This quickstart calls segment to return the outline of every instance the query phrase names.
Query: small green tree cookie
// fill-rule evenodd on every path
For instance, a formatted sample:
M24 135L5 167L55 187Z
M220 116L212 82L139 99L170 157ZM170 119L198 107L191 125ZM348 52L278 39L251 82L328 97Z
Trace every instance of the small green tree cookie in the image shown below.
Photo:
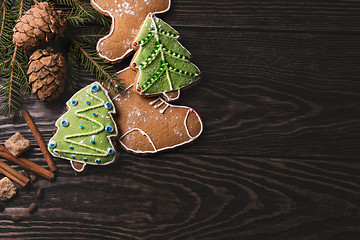
M130 65L132 69L137 69L140 71L137 76L136 85L136 90L143 95L157 95L166 92L183 88L200 79L200 70L194 64L190 62L191 56L190 52L183 47L178 41L179 35L173 28L163 21L150 13L145 20L139 32L133 45L135 49L138 49Z
M82 89L73 95L71 99L67 101L68 111L57 120L55 125L58 129L55 135L49 140L48 148L52 155L72 161L73 168L77 171L83 171L86 164L101 165L106 165L115 161L116 157L115 149L110 138L117 136L117 128L111 114L116 112L111 100L108 95L107 91L96 81ZM73 161L83 163L83 167L79 169L74 167Z

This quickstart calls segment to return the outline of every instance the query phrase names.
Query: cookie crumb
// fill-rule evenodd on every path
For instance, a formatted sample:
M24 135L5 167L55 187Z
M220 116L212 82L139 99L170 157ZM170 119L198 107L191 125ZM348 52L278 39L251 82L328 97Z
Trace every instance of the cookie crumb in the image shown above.
M41 187L40 187L37 192L36 194L36 198L39 200L42 200L44 197L44 189Z
M31 182L35 182L37 180L37 176L35 174L31 173L29 174L30 176L29 175Z
M21 172L25 177L29 178L30 176L28 171L26 170L21 170Z
M35 203L31 203L28 209L28 211L31 215L32 214L36 212L38 208L38 205Z
M5 201L9 200L15 196L17 192L17 188L16 187L10 179L6 177L5 177L0 180L0 200Z
M18 215L12 215L11 218L12 221L15 222L19 222L23 220L22 216Z
M5 146L14 157L19 157L21 154L30 149L31 145L30 141L24 137L18 132L17 132L7 140L5 142Z

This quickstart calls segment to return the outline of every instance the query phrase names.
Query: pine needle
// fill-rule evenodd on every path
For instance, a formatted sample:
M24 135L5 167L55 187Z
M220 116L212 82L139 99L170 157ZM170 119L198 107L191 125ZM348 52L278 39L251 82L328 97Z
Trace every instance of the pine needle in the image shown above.
M67 78L68 82L66 86L66 92L71 94L72 93L76 90L78 85L79 79L79 69L78 62L73 53L73 50L71 46L68 56L67 63Z
M112 67L113 66L106 63L100 58L95 50L91 48L91 49L82 43L72 38L73 48L73 52L70 54L74 54L76 60L80 61L84 65L85 69L91 72L91 74L95 74L97 79L107 85L109 88L117 93L121 92L123 88L123 83L121 83L119 78L114 74L111 73Z

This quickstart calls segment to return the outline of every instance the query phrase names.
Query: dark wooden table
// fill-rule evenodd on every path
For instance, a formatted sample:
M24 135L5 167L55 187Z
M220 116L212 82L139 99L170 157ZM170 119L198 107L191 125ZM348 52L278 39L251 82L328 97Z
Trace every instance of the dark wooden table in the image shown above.
M0 238L33 239L86 239L277 239L309 240L314 239L360 239L360 23L360 1L243 1L239 0L207 1L178 0L173 2L172 10L162 17L182 34L181 42L194 56L193 62L204 72L201 83L183 92L179 104L191 106L201 114L205 125L203 134L195 143L167 153L144 157L134 156L122 150L120 160L114 167L91 167L85 176L75 174L66 160L54 159L59 170L55 182L40 179L27 189L20 189L16 198L4 204L7 209L0 214ZM25 97L23 106L29 110L46 141L52 136L55 121L65 110L65 99L52 103L41 103L34 96ZM43 166L47 166L35 141L21 115L17 114L11 118L0 117L0 142L2 143L17 130L30 139L35 147L25 156ZM45 199L37 202L40 208L33 216L26 213L27 206L35 200L35 192L40 186L46 188ZM83 71L81 87L96 79ZM14 223L10 220L11 213L25 216L22 222Z

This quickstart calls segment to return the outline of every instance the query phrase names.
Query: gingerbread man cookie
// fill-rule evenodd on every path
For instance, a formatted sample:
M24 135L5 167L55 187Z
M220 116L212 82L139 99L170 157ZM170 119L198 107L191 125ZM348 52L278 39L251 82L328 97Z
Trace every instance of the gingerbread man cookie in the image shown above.
M109 34L99 40L97 44L97 50L100 56L106 61L114 63L120 61L132 52L131 44L137 33L140 26L146 17L150 12L159 13L163 13L169 10L171 4L171 0L91 0L91 5L99 12L112 18L112 26Z
M134 81L136 72L126 68L118 73L118 77L125 83L126 88L123 93L116 96L110 92L116 110L119 114L114 118L119 128L119 133L118 138L121 145L125 150L135 154L150 154L172 149L192 142L198 138L202 132L203 126L201 119L197 112L190 107L173 105L168 103L160 97L152 97L144 98L136 92Z

